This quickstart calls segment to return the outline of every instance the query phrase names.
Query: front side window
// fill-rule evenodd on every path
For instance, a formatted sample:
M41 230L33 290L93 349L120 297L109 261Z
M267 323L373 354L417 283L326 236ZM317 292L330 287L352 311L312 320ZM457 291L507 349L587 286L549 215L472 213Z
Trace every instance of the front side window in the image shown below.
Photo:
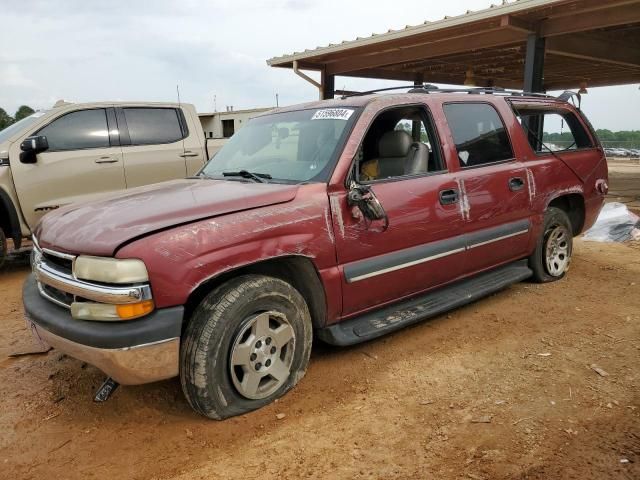
M49 151L77 150L93 148L106 148L110 146L109 139L106 115L105 109L92 109L90 110L82 110L69 113L62 116L38 131L35 135L41 135L46 136L49 146Z
M494 107L485 103L453 103L443 105L444 112L457 149L458 159L462 168L471 167L508 160L514 157L506 130L502 121Z
M183 139L183 132L180 123L177 110L173 108L125 108L123 109L132 145L143 145L172 143Z
M202 170L205 176L220 177L231 172L247 171L260 174L270 181L299 182L328 180L340 148L357 116L355 108L323 108L268 114L253 119L235 133Z
M405 176L422 175L441 171L444 167L441 161L433 126L428 115L423 107L413 105L398 107L383 111L372 123L365 136L358 154L358 180L367 182Z
M542 108L534 106L519 106L514 104L513 108L520 123L523 128L531 146L536 153L543 153L551 151L568 151L594 147L586 130L574 114L564 109L558 109Z

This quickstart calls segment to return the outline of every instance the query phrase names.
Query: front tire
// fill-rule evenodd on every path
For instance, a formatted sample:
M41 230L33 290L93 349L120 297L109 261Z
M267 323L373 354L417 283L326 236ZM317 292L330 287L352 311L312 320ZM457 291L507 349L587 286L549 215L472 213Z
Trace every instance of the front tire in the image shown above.
M533 272L533 279L540 283L556 281L564 277L569 267L571 261L573 241L572 227L569 218L563 210L550 206L545 213L542 233L539 239L534 252L529 258L529 266Z
M304 376L309 361L312 339L312 324L308 308L301 294L289 284L279 279L256 275L246 275L234 279L218 287L204 298L193 314L184 333L180 356L180 377L184 394L192 408L199 413L212 419L222 419L241 414L260 408L285 394Z

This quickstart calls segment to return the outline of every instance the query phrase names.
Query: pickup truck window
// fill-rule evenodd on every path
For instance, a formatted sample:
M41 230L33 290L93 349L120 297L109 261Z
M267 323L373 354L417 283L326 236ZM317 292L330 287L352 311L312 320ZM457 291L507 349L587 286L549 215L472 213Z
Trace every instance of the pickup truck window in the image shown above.
M14 123L0 131L0 143L7 141L10 137L19 132L27 128L48 112L47 110L43 111L39 111Z
M514 105L514 110L533 150L537 153L543 153L552 151L567 151L585 148L592 148L593 144L586 130L574 114L564 109L553 109ZM542 131L542 139L538 133Z
M363 141L359 154L359 181L374 181L407 176L422 175L441 171L443 167L440 158L438 145L431 120L422 106L411 105L385 110L373 121Z
M176 109L172 108L124 108L123 110L132 145L143 145L172 143L183 139L183 134Z
M54 151L77 150L95 148L107 148L110 146L107 123L106 114L104 109L92 109L88 110L81 110L68 113L58 118L37 132L37 135L43 135L47 137L49 147L48 151Z
M445 115L454 139L461 168L472 167L508 160L514 157L506 130L502 121L494 107L485 103L450 103L443 106Z
M202 174L211 177L221 177L224 172L237 172L243 170L271 176L268 181L302 182L327 181L343 144L357 116L359 109L350 107L301 110L264 115L250 120L245 127L236 132L203 169Z

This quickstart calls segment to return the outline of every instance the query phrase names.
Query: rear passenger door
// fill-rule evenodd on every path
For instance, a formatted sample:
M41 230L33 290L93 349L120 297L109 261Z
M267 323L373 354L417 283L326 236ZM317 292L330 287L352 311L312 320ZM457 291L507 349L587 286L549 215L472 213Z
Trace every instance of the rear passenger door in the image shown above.
M182 112L179 108L163 107L134 106L130 107L120 107L116 109L124 160L124 165L127 188L145 185L175 179L187 177L186 154L183 143L188 134L186 123Z
M521 258L527 254L531 227L529 187L526 166L515 159L508 132L502 117L493 104L481 102L444 103L443 108L453 142L453 155L459 163L459 171L457 176L461 199L461 206L465 222L464 230L467 244L466 273L472 273ZM512 114L509 119L515 122Z

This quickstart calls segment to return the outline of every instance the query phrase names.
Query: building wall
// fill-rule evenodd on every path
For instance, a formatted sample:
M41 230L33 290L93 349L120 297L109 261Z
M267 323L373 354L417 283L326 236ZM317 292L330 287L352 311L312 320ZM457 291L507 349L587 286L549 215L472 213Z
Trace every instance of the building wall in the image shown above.
M258 109L205 113L198 114L201 122L204 133L206 138L222 139L226 137L223 134L223 120L232 120L234 133L241 128L252 118L264 112L271 110L271 108L260 108Z

